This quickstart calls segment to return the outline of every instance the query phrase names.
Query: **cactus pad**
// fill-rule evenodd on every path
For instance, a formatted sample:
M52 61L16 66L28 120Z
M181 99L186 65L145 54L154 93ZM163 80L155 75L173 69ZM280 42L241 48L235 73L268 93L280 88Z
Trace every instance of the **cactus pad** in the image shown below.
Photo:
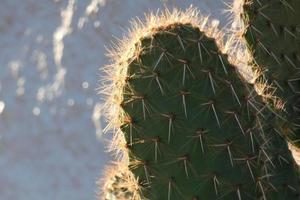
M118 56L114 66L117 70L118 75L113 80L112 99L116 101L116 106L111 114L117 116L120 126L118 134L123 136L123 148L129 163L129 167L139 184L139 192L141 199L160 200L205 199L240 200L249 199L280 200L284 199L295 200L299 198L299 186L291 155L284 140L273 132L273 124L268 122L268 114L264 115L264 107L260 97L255 96L249 85L243 81L233 65L229 61L216 31L205 24L196 24L191 20L175 20L179 18L190 19L197 17L194 10L190 10L185 13L168 13L156 19L159 25L145 28L143 34L139 35L128 51L117 51Z
M300 67L300 0L246 0L244 3L244 9L243 18L246 25L245 36L247 43L255 62L259 65L259 68L263 70L264 76L270 84L277 88L274 95L279 97L284 103L285 112L283 115L286 119L284 123L281 122L281 127L279 131L288 138L288 141L297 146L300 147Z

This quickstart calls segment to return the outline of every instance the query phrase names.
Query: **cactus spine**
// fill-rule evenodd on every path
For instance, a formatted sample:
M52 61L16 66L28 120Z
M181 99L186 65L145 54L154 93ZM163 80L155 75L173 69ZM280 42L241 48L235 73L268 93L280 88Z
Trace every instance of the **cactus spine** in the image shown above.
M98 195L101 199L106 200L123 200L136 199L137 194L135 188L136 186L133 175L128 169L128 166L124 165L124 163L115 163L108 166L105 171L104 178L100 181L98 183L101 189L101 190Z
M224 200L261 199L266 200L299 199L299 186L291 155L284 140L274 133L272 123L259 96L255 96L250 85L243 81L237 72L233 61L230 62L220 38L221 34L213 28L209 28L204 18L198 19L198 14L196 10L190 9L183 13L176 11L171 13L167 10L162 16L150 16L145 26L137 24L132 36L113 53L113 65L107 67L115 69L115 74L111 74L112 79L111 86L107 91L110 95L107 107L111 115L111 119L115 126L119 128L113 143L118 145L117 149L122 149L123 161L127 162L139 185L139 198L155 200L165 199L170 200L195 199L220 199Z
M253 58L253 60L264 73L257 81L266 81L277 89L273 93L284 102L284 112L280 114L283 118L278 119L279 126L278 131L287 138L289 142L299 148L300 146L300 86L300 11L300 0L243 0L243 11L242 16L246 27L244 37Z

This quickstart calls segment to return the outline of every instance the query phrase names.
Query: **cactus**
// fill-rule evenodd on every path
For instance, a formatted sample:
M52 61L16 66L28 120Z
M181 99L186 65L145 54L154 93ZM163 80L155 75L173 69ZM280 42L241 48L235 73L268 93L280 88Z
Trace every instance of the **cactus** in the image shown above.
M104 69L110 76L110 85L105 91L110 94L106 106L111 122L110 127L117 130L113 143L116 149L121 150L123 162L128 163L129 168L134 175L139 187L138 191L140 199L158 200L163 199L171 200L192 199L220 199L225 200L240 199L270 199L274 200L291 199L299 199L299 182L291 155L285 142L279 135L274 134L272 116L267 112L260 97L254 94L252 87L241 78L234 65L235 60L227 56L226 49L221 40L221 33L207 24L207 18L198 17L198 11L189 8L186 12L168 11L158 16L150 15L145 25L136 23L129 38L125 38L115 51L111 51L113 58L113 64Z
M278 97L284 102L284 112L280 112L280 118L278 118L278 127L277 131L287 138L289 143L300 149L300 134L299 130L300 124L300 41L300 0L243 0L243 8L242 17L245 24L245 31L244 38L248 46L249 51L258 67L264 73L261 77L257 79L257 82L265 81L277 90L272 92L274 96Z
M99 182L98 180L98 184L101 189L101 190L98 195L99 199L108 200L123 200L134 199L137 194L136 190L136 186L133 175L132 174L129 170L127 165L124 165L124 163L113 163L107 167L104 174L104 178L102 178Z

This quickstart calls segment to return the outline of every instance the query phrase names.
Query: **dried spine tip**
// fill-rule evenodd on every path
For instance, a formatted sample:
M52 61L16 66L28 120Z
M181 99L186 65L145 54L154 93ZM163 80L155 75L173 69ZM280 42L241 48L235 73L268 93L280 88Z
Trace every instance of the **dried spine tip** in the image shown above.
M141 200L138 191L139 186L138 183L126 164L122 163L114 163L106 167L106 169L104 173L104 177L98 181L98 184L102 190L98 192L99 199L104 200L129 200L127 199L136 200Z

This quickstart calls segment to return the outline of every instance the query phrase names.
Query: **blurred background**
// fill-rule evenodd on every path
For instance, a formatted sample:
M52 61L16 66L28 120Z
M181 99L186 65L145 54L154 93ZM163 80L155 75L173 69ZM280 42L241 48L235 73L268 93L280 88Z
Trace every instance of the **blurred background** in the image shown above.
M109 62L105 56L106 48L115 37L120 38L130 24L130 19L137 17L143 18L145 13L166 7L171 8L176 7L184 9L192 4L200 9L203 14L210 14L211 18L220 20L221 27L228 23L228 15L224 11L227 7L225 0L54 0L0 0L0 200L91 200L96 199L97 187L95 183L102 173L105 166L112 159L105 151L105 145L109 139L108 135L102 135L102 129L105 125L100 108L102 103L96 89L99 83L99 68Z

